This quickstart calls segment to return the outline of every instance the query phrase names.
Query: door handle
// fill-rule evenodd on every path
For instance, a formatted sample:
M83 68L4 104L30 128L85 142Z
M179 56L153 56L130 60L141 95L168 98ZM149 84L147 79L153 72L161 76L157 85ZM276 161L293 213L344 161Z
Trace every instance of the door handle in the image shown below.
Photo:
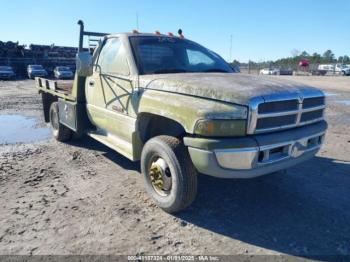
M90 80L89 82L89 86L94 86L95 82L96 81Z

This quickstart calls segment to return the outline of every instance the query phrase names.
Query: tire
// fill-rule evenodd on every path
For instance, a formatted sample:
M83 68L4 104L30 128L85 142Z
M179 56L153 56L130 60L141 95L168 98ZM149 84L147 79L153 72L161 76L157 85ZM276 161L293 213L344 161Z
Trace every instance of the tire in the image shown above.
M176 213L188 207L195 199L197 192L197 173L192 163L187 149L179 139L171 136L158 136L149 140L144 146L141 157L141 168L144 179L146 190L154 202L158 206L168 213ZM159 188L154 185L154 180L152 183L152 171L151 167L156 166L158 162L162 163L164 162L167 166L162 176L163 186L161 193Z
M53 102L50 107L50 115L49 113L50 118L50 122L52 129L55 139L61 142L65 142L71 140L73 133L73 131L59 122L59 117L58 102Z

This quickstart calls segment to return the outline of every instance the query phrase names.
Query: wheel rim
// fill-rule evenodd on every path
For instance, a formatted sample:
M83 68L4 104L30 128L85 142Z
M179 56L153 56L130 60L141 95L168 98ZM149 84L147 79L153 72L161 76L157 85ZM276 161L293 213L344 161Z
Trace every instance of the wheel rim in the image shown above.
M156 193L162 196L168 196L170 193L172 186L172 181L171 172L169 167L164 159L160 157L156 157L149 163L151 163L148 171L151 184Z
M55 130L58 130L59 126L58 116L57 115L55 111L53 109L51 112L51 118L50 116L52 128Z

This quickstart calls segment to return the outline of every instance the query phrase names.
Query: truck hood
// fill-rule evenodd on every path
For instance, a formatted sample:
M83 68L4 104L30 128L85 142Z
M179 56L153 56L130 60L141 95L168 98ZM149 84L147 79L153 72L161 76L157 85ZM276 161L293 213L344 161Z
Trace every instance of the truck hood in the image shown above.
M228 73L182 73L180 74L146 75L140 76L140 85L146 89L150 89L176 93L218 100L243 105L248 105L251 98L261 96L261 97L281 94L285 95L292 94L298 94L301 96L305 93L313 93L322 94L322 92L312 87L272 76L256 76L244 74Z

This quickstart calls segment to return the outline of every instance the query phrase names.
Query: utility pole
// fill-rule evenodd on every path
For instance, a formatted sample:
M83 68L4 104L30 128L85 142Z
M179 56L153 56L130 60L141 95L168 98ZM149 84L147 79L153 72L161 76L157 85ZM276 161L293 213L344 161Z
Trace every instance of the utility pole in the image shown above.
M136 29L139 30L139 19L138 12L136 12Z
M233 36L231 33L230 38L230 43L229 58L229 63L232 63L232 44Z

